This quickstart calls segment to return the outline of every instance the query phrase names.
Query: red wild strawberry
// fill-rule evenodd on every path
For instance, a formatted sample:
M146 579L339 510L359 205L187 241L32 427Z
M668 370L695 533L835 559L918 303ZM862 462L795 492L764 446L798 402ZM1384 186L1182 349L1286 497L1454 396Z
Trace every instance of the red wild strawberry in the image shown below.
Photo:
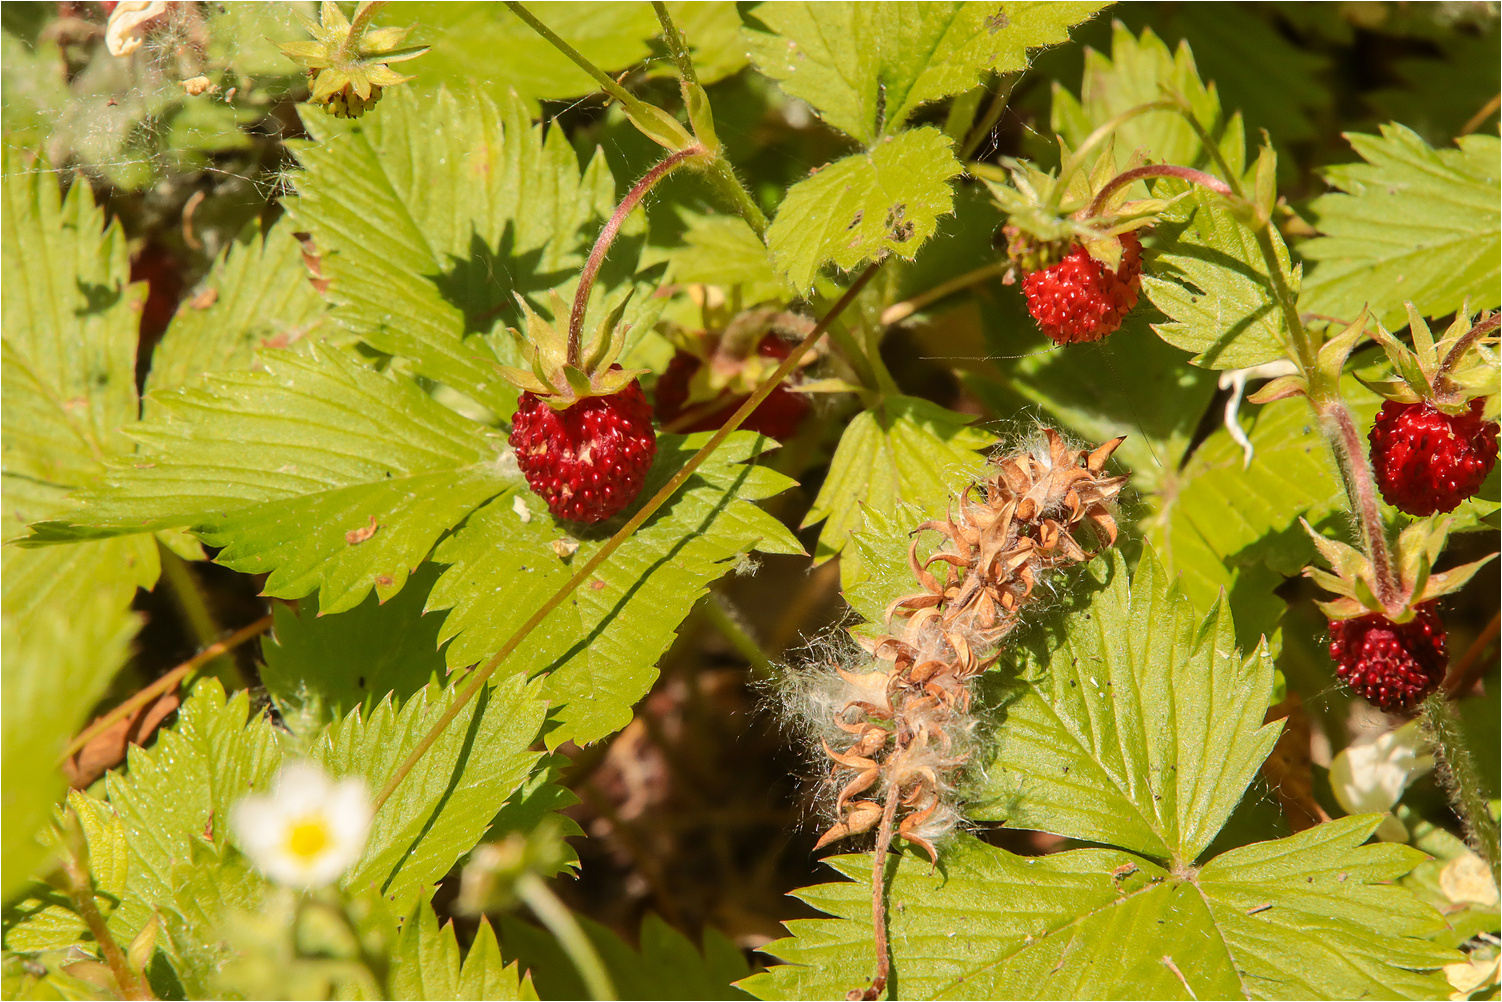
M1385 402L1369 436L1371 457L1379 487L1385 501L1410 515L1419 516L1452 511L1463 501L1476 493L1498 459L1498 423L1482 421L1483 399L1472 400L1468 410L1458 415L1448 415L1425 400L1415 403Z
M613 395L584 397L560 411L532 392L521 393L509 440L531 489L545 500L556 518L591 524L611 517L631 503L640 492L657 450L650 409L637 381L633 380Z
M1347 685L1383 711L1407 710L1437 689L1443 679L1447 665L1445 649L1446 633L1431 601L1417 605L1415 618L1400 625L1376 613L1331 623L1330 657L1337 663L1337 674Z
M697 413L701 415L676 430L686 432L718 430L747 398L724 392L713 402L724 401L724 405L703 413L704 404L687 404L691 380L703 365L701 359L686 351L679 351L671 361L667 370L655 385L655 414L664 427L686 413ZM775 387L765 400L754 410L741 427L781 441L792 436L811 408L808 397L789 388L785 382ZM790 353L790 346L775 334L769 334L757 345L757 354L765 358L783 360Z
M1045 334L1059 344L1096 341L1117 330L1125 316L1137 304L1141 267L1141 247L1136 234L1126 233L1120 236L1122 255L1118 268L1113 272L1091 257L1083 245L1076 243L1064 259L1048 267L1027 274L1022 281L1029 310Z

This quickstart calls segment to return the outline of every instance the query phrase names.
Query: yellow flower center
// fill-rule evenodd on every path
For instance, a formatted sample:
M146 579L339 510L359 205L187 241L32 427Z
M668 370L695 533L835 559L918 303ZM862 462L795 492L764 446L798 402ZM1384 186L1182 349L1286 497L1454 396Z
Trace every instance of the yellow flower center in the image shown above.
M323 819L317 816L312 816L301 820L291 826L286 842L286 848L289 853L304 860L311 860L316 857L328 847L330 842L329 833Z

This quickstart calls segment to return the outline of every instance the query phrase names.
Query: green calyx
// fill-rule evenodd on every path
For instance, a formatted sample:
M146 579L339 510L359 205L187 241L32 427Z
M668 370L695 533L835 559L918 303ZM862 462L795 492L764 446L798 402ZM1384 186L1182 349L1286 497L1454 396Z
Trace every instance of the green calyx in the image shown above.
M286 56L308 69L310 77L310 103L321 105L336 117L359 117L380 99L383 89L413 79L393 71L389 64L414 58L428 51L428 46L400 46L413 28L369 28L371 16L380 4L365 0L357 7L353 22L347 19L336 4L326 0L321 5L319 22L298 11L293 11L313 38L308 41L279 43L279 47Z
M1382 346L1395 372L1395 378L1366 383L1370 388L1387 399L1403 403L1428 402L1443 412L1454 415L1466 411L1470 401L1480 397L1495 397L1499 390L1498 359L1494 347L1497 343L1497 314L1484 314L1471 321L1469 307L1463 307L1441 339L1436 342L1427 324L1412 304L1407 303L1412 345L1411 349L1378 323L1375 338Z
M518 294L516 298L525 320L525 332L508 327L531 371L498 365L497 369L506 380L521 389L536 394L557 410L562 410L587 397L615 395L648 370L612 368L624 347L628 325L619 322L632 296L628 295L603 320L575 358L571 357L567 322L569 307L554 290L550 295L550 308L555 320L544 319Z
M1315 603L1331 621L1346 620L1374 613L1382 615L1396 623L1408 622L1413 618L1419 605L1459 590L1486 564L1498 554L1436 574L1431 569L1445 546L1452 518L1430 518L1414 522L1399 535L1395 553L1402 607L1395 609L1379 601L1375 571L1369 559L1354 547L1322 536L1305 520L1300 519L1322 557L1330 564L1330 572L1310 565L1303 573L1322 588L1337 596L1333 601Z
M1007 239L1007 253L1016 270L1026 273L1048 267L1067 255L1074 244L1082 244L1093 258L1112 270L1119 268L1123 247L1119 236L1151 225L1176 198L1128 199L1131 184L1112 191L1104 201L1096 205L1096 198L1119 174L1113 140L1107 140L1089 168L1072 170L1067 177L1058 177L1024 161L1004 160L1005 171L980 165L975 168L1008 219L1003 231ZM1071 162L1069 148L1061 141L1061 161ZM1140 152L1131 158L1126 170L1142 165Z

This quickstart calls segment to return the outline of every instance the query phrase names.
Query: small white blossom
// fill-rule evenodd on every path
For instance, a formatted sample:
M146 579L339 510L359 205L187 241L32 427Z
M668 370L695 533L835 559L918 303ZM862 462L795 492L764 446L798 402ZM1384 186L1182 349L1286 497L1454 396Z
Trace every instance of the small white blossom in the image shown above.
M358 777L333 782L318 765L298 761L281 769L268 795L248 795L234 805L230 821L238 845L260 871L276 883L307 888L322 887L335 881L362 855L373 814L365 785Z
M1409 782L1434 768L1434 758L1427 748L1416 720L1380 736L1374 741L1349 746L1336 756L1330 767L1330 783L1335 796L1347 813L1388 812L1399 802ZM1406 830L1398 819L1390 816L1377 831L1378 837L1388 841L1404 841L1408 836Z

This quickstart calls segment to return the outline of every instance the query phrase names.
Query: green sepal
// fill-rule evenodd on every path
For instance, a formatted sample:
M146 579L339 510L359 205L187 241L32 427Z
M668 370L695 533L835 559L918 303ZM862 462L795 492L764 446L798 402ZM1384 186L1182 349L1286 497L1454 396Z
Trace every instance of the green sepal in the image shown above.
M1245 398L1250 402L1260 405L1295 396L1308 396L1308 380L1301 375L1286 375L1275 378L1259 389Z
M1383 348L1389 361L1399 376L1420 399L1431 396L1433 388L1421 355L1398 340L1379 320L1373 337ZM1432 355L1432 344L1426 324L1419 317L1416 321L1411 318L1410 330L1417 345L1422 338Z
M1351 351L1364 334L1368 316L1367 311L1364 307L1357 318L1340 333L1326 341L1319 350L1316 363L1319 372L1326 385L1333 386L1338 382Z
M1253 193L1254 226L1259 229L1269 224L1277 203L1277 156L1270 145L1265 145L1261 148L1255 170Z
M540 395L554 392L552 387L530 372L503 365L496 364L495 369L505 380L522 390L532 392Z
M630 326L620 322L635 292L634 286L622 300L597 327L585 351L584 371L591 373L604 373L616 360L624 348L626 334Z
M720 146L707 93L701 85L696 82L684 80L680 84L690 124L699 143L709 154L719 154Z
M677 152L699 145L695 139L674 116L655 106L642 102L633 108L624 108L628 118L643 135L669 150Z

